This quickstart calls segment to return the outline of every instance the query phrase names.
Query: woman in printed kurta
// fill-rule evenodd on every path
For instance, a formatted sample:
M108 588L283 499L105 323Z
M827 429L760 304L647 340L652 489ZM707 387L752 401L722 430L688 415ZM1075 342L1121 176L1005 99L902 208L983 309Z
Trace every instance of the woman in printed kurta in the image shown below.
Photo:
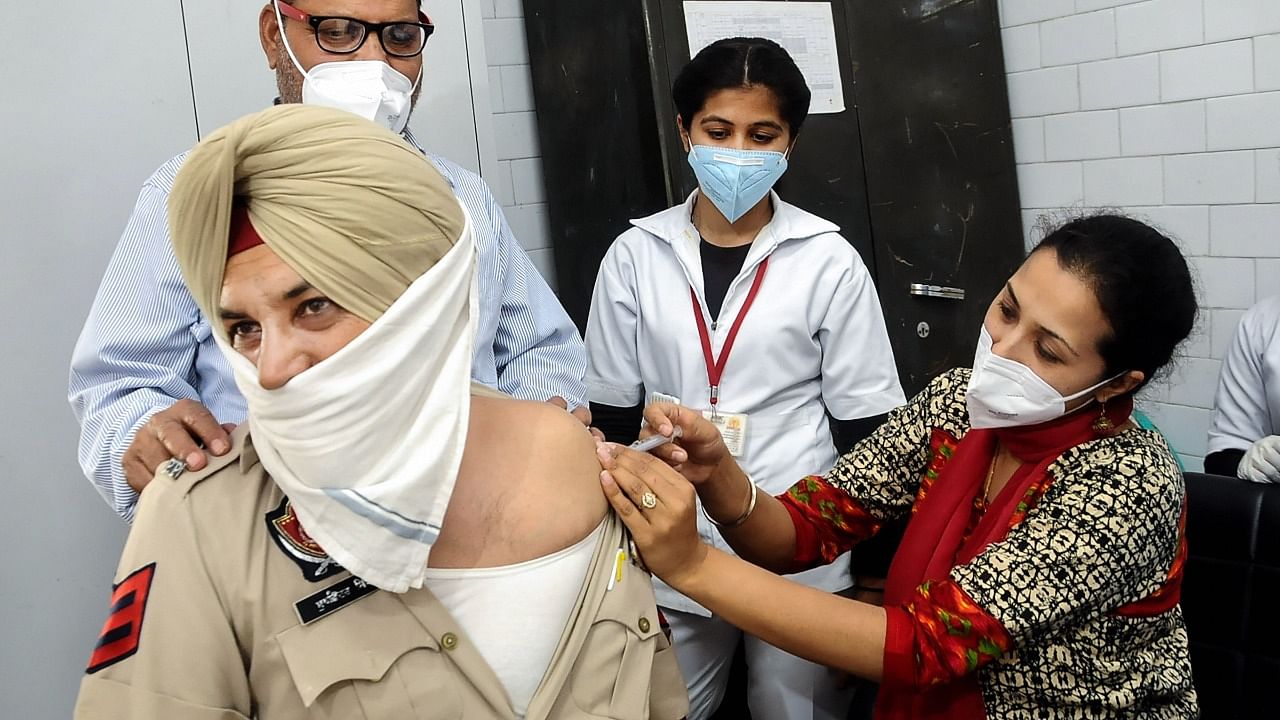
M684 478L659 461L613 447L601 447L604 490L632 529L643 558L659 576L735 624L790 652L882 682L878 718L1191 718L1197 714L1185 629L1178 601L1185 553L1183 481L1171 452L1158 433L1140 429L1131 420L1133 394L1163 367L1194 324L1196 303L1185 261L1170 239L1141 223L1112 215L1071 221L1046 237L993 302L983 325L973 370L956 369L939 377L821 477L805 477L777 499L758 493L699 415L673 405L649 407L645 416L656 433L682 426L681 441L659 452ZM889 520L910 516L908 530L890 571L884 608L816 594L697 542L692 530L694 488L708 513L730 528L724 535L743 558L777 573L822 564L875 533Z

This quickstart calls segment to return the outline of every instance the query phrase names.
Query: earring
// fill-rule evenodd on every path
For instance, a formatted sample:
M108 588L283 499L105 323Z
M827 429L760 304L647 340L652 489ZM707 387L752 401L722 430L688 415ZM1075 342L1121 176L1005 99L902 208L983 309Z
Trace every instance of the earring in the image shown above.
M1104 399L1101 403L1101 410L1098 418L1095 419L1091 426L1094 432L1099 435L1107 434L1115 428L1114 423L1106 416L1106 402Z

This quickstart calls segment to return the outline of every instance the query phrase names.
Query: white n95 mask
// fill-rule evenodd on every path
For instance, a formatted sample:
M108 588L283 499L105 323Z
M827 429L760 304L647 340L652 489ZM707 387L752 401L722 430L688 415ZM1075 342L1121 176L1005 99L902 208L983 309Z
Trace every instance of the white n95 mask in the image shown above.
M402 132L408 121L412 107L412 96L417 84L384 62L373 60L336 61L318 64L309 71L304 70L294 54L283 29L284 25L278 5L273 4L281 31L280 37L292 62L303 76L302 103L344 110L372 121L397 133ZM420 65L418 76L420 81L422 69ZM377 41L376 37L365 41Z
M345 110L370 120L397 133L403 131L410 114L414 83L386 63L379 61L340 61L319 64L303 74L302 103Z
M1055 419L1066 414L1066 404L1085 396L1115 379L1110 378L1090 387L1065 397L1027 366L992 353L993 341L985 326L981 330L966 398L971 427L977 429L1029 426Z

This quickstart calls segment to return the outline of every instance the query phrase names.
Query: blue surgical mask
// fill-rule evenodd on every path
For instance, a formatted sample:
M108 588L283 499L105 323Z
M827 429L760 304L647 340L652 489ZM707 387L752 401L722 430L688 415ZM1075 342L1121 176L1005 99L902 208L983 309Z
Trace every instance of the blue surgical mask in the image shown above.
M743 150L721 147L693 145L688 160L695 173L702 191L731 223L735 222L764 198L788 167L786 155L780 152Z

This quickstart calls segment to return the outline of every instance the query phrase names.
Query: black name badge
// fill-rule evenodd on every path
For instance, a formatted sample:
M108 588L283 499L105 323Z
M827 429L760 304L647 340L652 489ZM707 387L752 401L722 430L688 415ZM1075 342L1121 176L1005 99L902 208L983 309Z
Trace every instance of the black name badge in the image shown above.
M295 610L299 619L303 625L307 625L335 612L377 591L378 588L355 576L349 577L302 599L295 604Z

